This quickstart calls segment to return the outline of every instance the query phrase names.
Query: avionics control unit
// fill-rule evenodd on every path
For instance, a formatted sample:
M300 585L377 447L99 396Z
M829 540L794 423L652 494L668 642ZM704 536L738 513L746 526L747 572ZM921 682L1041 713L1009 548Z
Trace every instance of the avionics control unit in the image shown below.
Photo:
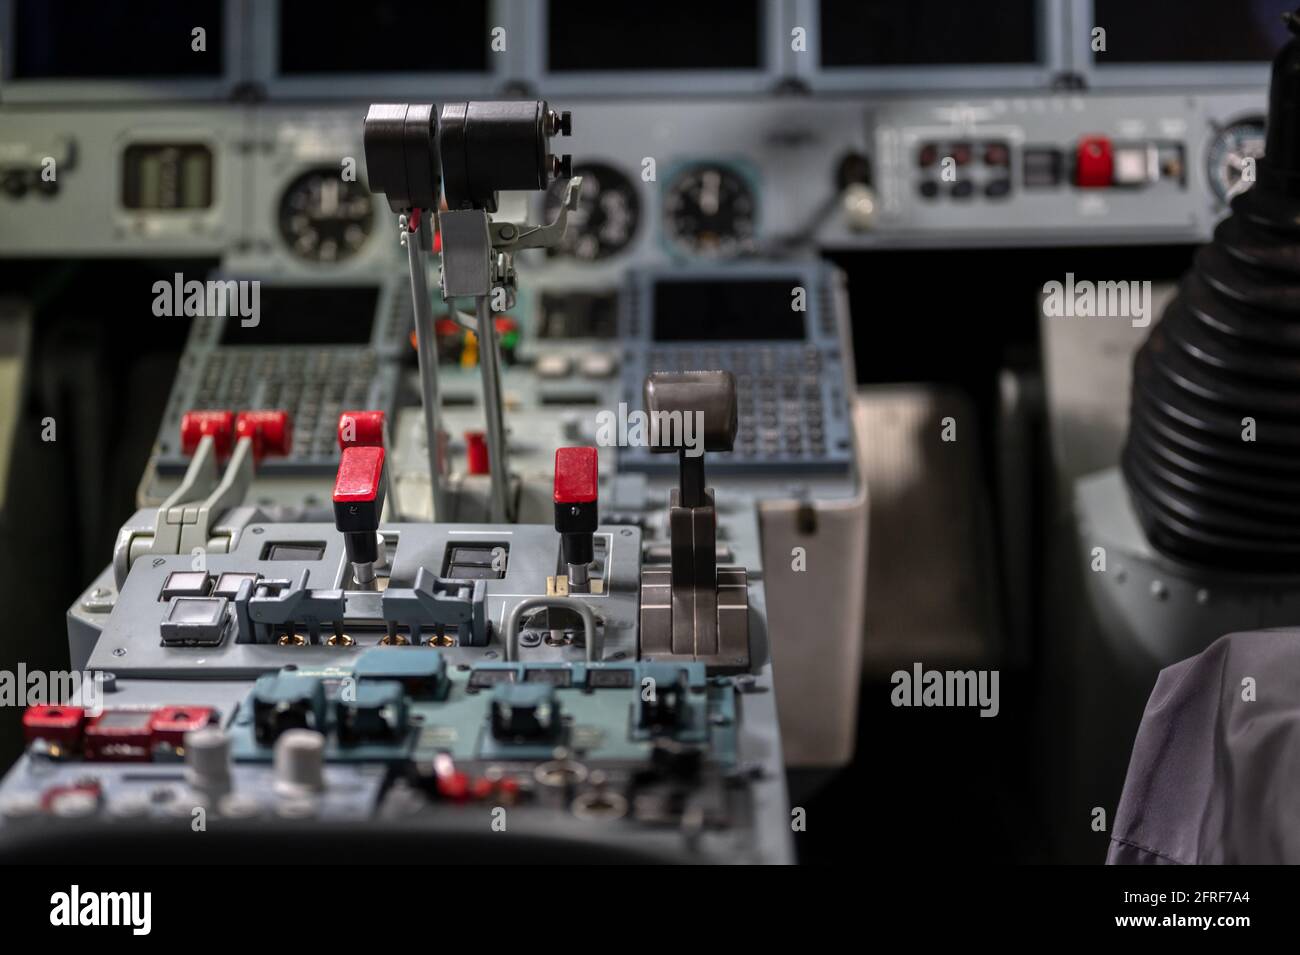
M248 319L238 314L196 316L158 435L156 465L159 475L179 476L190 462L177 441L182 416L188 410L273 408L288 411L295 429L287 455L265 461L265 474L313 474L327 477L338 464L335 430L340 411L350 408L373 408L393 413L397 400L401 359L411 327L411 301L399 283L306 284L281 281L259 281L259 314ZM219 277L213 283L238 280Z
M775 469L848 468L853 458L848 411L848 381L841 328L836 320L834 270L815 264L789 264L706 269L634 271L623 304L623 398L631 408L639 407L639 384L647 373L704 367L731 370L738 382L739 434L736 449L718 467L727 468L768 466ZM644 447L623 448L619 456L620 470L662 469L666 462Z

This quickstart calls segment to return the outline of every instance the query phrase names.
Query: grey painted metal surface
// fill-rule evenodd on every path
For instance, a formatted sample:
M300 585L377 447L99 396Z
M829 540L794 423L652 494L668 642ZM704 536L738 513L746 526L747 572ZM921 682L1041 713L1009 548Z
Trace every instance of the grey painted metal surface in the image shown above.
M1078 561L1101 632L1123 659L1161 668L1198 653L1228 632L1292 625L1300 616L1300 579L1283 575L1236 574L1205 570L1174 561L1152 549L1142 531L1118 469L1112 468L1077 481L1074 499L1078 523ZM1104 564L1100 563L1096 548L1104 548Z
M550 646L530 613L524 615L524 635L512 679L554 685L557 703L570 720L563 740L572 756L498 740L485 728L491 692L480 692L477 675L504 666L504 628L513 607L546 593L546 581L563 567L558 537L548 526L394 524L381 527L389 551L378 593L346 593L350 646L248 644L231 628L219 646L163 646L158 631L170 603L159 598L170 573L191 570L190 555L139 560L118 593L105 578L70 612L70 633L81 647L95 639L86 668L113 673L102 699L107 712L137 713L161 706L211 707L235 745L229 799L196 787L178 753L132 764L57 758L37 744L0 783L0 826L52 826L99 817L169 824L210 812L215 826L232 819L278 825L306 818L342 825L373 818L417 825L436 808L383 768L410 760L425 767L447 752L462 772L510 775L555 760L586 760L581 771L596 787L577 785L573 807L537 775L511 813L512 832L548 828L580 835L605 785L616 793L650 757L654 740L637 729L636 711L643 696L637 634L641 533L636 527L601 526L593 575L601 591L580 598L592 611L601 636L595 667L631 674L608 689L587 689L591 665L579 639ZM323 791L311 799L287 788L271 763L271 749L251 736L252 679L264 673L291 672L299 679L323 681L331 707L344 707L358 658L384 637L384 621L366 616L382 605L382 594L406 586L427 570L443 571L453 546L503 547L509 556L502 578L486 581L491 634L488 646L451 645L438 650L447 663L443 695L422 702L414 698L411 743L395 747L372 743L359 750L327 744ZM756 581L749 592L754 665L741 681L706 677L701 663L690 678L708 693L708 718L698 715L706 751L703 776L688 785L690 810L680 820L649 823L646 806L598 821L607 839L705 861L789 862L792 845L771 666L768 661L762 586ZM310 588L334 588L347 578L341 537L330 524L252 524L242 529L230 553L207 557L207 574L257 572L270 579L304 580ZM268 560L278 545L321 546L317 559ZM468 826L491 819L472 807L456 819ZM408 650L393 646L384 651L399 661ZM437 814L443 820L457 810L444 804ZM536 674L564 674L563 683ZM93 801L81 792L93 783Z
M808 248L962 247L988 244L1202 242L1225 209L1212 191L1206 172L1209 148L1222 126L1265 112L1264 87L1219 92L1213 85L1176 93L1010 91L995 95L831 96L612 102L575 95L555 101L577 115L570 147L577 163L605 162L626 175L640 196L640 220L627 250L594 263L521 256L521 287L609 288L628 266L672 262L681 256L669 242L663 202L678 169L698 161L741 170L756 194L760 243L808 231L810 210L827 210L810 225ZM30 255L219 255L231 273L306 276L323 282L396 273L402 262L387 230L375 227L355 256L330 264L296 257L279 234L277 211L284 192L297 177L312 169L340 169L350 159L364 182L360 106L291 107L273 103L245 106L207 104L134 110L58 106L0 106L5 129L5 162L38 167L43 156L63 156L56 195L0 199L12 228L0 233L0 252ZM1023 146L1053 146L1067 152L1086 134L1106 134L1116 141L1152 139L1184 146L1185 186L1167 182L1142 189L1023 188ZM205 142L213 148L215 184L211 209L145 212L124 209L116 190L105 192L100 183L122 181L123 149L132 142ZM930 141L1006 142L1011 149L1011 192L1000 199L930 200L920 195L916 155L921 144ZM861 229L837 202L836 165L850 151L866 154L873 163L878 208L873 224Z

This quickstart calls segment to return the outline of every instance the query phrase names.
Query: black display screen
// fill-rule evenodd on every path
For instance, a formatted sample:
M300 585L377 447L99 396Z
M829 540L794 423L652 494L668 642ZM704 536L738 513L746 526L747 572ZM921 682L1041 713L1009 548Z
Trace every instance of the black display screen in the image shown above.
M1296 7L1293 0L1183 0L1172 8L1158 4L1135 3L1130 0L1095 0L1093 26L1105 29L1105 50L1092 52L1094 64L1103 68L1108 65L1149 63L1160 64L1217 62L1263 62L1271 60L1289 36L1280 16Z
M471 73L488 71L491 40L487 0L464 0L418 3L407 0L281 0L279 18L279 73L283 76L329 75L347 73L381 74L402 73Z
M167 78L221 77L224 69L223 0L133 0L129 3L107 3L102 0L15 0L13 34L13 77L20 79L96 78L100 79ZM203 50L194 50L196 28L203 28Z
M548 68L554 72L600 71L606 72L755 70L762 68L763 4L758 0L710 0L706 2L675 0L611 5L607 0L549 0L547 22Z
M826 68L945 65L1032 64L1039 61L1038 0L983 0L977 3L948 0L820 0L820 63Z
M379 291L377 286L308 286L296 287L262 284L259 293L259 321L255 326L244 327L238 313L224 322L221 345L299 345L366 344L370 343Z
M801 279L796 276L756 280L730 279L707 280L660 280L655 283L653 294L653 339L660 342L707 341L801 341L806 337L805 312L796 310L795 290L801 287ZM812 293L805 290L804 303Z

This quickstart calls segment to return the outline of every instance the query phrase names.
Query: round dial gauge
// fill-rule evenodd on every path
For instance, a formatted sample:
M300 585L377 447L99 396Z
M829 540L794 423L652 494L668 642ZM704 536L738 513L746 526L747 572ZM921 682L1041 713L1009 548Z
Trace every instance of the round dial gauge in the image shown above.
M570 256L583 261L601 260L616 254L628 246L635 234L639 222L640 202L636 186L626 175L609 165L593 163L574 166L574 175L582 177L578 207L570 212L566 232L560 245L552 249L553 254ZM558 179L546 192L546 219L550 222L558 212L566 182Z
M279 211L279 226L282 237L296 256L306 260L327 263L343 260L355 254L365 242L373 228L374 214L371 195L361 182L341 180L338 169L324 168L304 173L288 186L281 199Z
M1234 123L1220 130L1211 143L1207 155L1207 171L1210 184L1217 197L1225 203L1252 186L1253 177L1243 177L1243 171L1264 155L1265 128L1263 119L1249 119Z
M757 202L749 183L734 169L723 165L701 164L687 168L670 184L666 192L664 209L665 227L670 241L682 251L709 258L725 258L752 252L755 247L755 226Z

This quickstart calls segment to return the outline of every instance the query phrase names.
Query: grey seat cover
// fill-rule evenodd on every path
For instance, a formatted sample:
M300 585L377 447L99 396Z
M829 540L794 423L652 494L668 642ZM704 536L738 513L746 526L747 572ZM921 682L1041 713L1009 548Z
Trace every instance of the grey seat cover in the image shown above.
M1162 670L1149 700L1136 738L1113 829L1108 864L1149 863L1300 863L1300 629L1287 628L1232 634L1219 639L1201 653Z

